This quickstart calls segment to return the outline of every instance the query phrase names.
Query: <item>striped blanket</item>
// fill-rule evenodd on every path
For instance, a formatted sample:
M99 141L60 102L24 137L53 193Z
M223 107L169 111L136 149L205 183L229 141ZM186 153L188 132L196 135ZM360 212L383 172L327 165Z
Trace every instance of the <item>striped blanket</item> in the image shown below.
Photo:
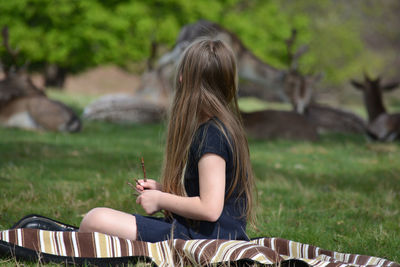
M177 239L154 243L128 240L99 233L62 232L33 229L11 229L0 232L0 255L15 257L19 260L40 260L44 262L60 262L74 264L94 264L99 266L120 265L127 263L149 262L158 266L175 266L225 264L231 264L244 265L254 263L269 265L339 267L353 266L400 267L400 264L381 258L351 254L340 253L321 249L317 247L279 238L259 238L249 241L215 240L181 240Z

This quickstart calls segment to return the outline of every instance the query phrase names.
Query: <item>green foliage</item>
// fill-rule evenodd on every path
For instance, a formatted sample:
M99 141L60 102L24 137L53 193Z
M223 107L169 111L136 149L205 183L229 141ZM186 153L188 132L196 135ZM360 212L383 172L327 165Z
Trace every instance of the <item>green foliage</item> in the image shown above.
M20 50L21 57L30 62L34 67L41 68L46 63L53 63L72 71L78 71L88 67L111 61L117 62L122 61L124 54L113 52L120 47L118 39L123 37L127 26L124 19L118 16L113 17L111 13L97 1L90 0L86 1L47 1L43 0L37 1L25 0L21 1L1 1L0 6L3 14L0 18L0 25L8 25L10 33L10 44Z
M220 23L233 32L237 34L247 47L255 53L258 57L275 66L280 67L287 67L288 61L285 40L290 37L292 29L297 29L299 33L297 44L303 44L308 42L310 37L307 31L308 19L305 15L297 15L289 16L288 13L282 12L277 1L254 1L249 3L243 10L238 8L226 13Z
M21 0L17 1L0 1L0 25L8 25L10 29L10 41L12 46L20 50L21 58L30 62L32 67L40 69L47 63L52 63L64 68L71 72L77 72L90 67L107 63L126 64L130 61L140 61L148 58L152 41L172 47L182 26L200 19L206 19L217 22L237 34L254 53L263 59L277 66L285 66L286 52L283 40L288 38L292 27L300 28L302 32L300 41L306 41L310 38L306 35L307 20L306 16L289 16L281 12L276 1L249 1L229 0L213 1L207 0L197 1L175 0L168 1L150 0L101 1L97 0L74 1L64 0L53 1L49 0ZM5 52L3 46L0 51L4 59Z
M389 12L388 10L378 3L371 5L374 2L360 1L339 1L323 0L319 1L301 0L284 0L281 4L283 10L290 14L301 14L309 19L307 32L311 38L307 40L310 46L309 52L300 60L300 68L305 72L323 72L325 75L325 80L331 85L338 86L352 78L360 76L364 70L370 73L378 73L382 71L385 61L381 54L375 52L368 48L364 39L365 32L371 31L366 26L367 20L372 19L380 14ZM374 34L378 34L377 30Z
M311 43L311 48L313 52L309 62L310 66L321 69L323 69L327 77L330 81L338 83L353 75L359 75L360 69L360 65L358 59L362 54L364 50L364 46L357 31L351 22L341 22L340 25L330 22L330 20L338 20L337 16L320 22L319 27L316 31L319 38L314 39ZM323 32L330 33L328 34L323 34ZM353 29L350 32L349 29Z

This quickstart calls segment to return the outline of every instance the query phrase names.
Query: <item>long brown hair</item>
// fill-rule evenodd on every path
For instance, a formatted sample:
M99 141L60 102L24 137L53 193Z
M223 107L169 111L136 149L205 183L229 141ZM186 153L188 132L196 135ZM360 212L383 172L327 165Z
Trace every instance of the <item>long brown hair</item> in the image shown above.
M228 137L233 154L233 165L235 166L234 179L228 192L226 199L230 197L235 189L239 191L239 196L244 196L247 200L247 205L244 214L250 222L254 222L254 217L252 212L254 181L250 160L248 145L243 128L237 100L237 72L234 54L226 44L220 40L203 39L194 42L184 51L178 65L175 80L175 94L170 112L162 178L164 191L182 196L186 195L183 181L190 145L197 129L207 118L217 117L217 127Z

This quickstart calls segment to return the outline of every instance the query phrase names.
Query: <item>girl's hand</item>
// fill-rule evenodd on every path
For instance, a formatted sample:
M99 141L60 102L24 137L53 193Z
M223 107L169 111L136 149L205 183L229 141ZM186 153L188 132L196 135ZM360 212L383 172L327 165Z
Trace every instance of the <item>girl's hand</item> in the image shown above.
M138 180L140 185L137 184L136 187L139 191L148 190L155 190L162 191L162 187L161 184L156 181L152 179L146 179L146 181L145 183L143 179L139 179L141 180Z
M161 209L159 204L160 202L159 200L162 193L161 191L157 190L144 190L137 198L136 203L141 205L147 214L151 215L155 213Z

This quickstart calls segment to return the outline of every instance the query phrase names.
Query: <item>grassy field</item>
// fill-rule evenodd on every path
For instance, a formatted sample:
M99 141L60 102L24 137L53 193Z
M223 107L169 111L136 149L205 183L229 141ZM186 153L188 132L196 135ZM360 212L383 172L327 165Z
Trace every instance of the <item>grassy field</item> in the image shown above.
M257 208L258 230L248 228L249 237L268 236L280 237L314 245L336 251L377 256L400 262L400 145L396 143L370 143L363 135L323 135L319 141L314 143L279 140L269 141L249 140L253 167L256 175L259 202ZM36 213L78 226L83 216L89 209L99 206L105 206L133 213L144 213L136 204L132 191L125 183L133 177L142 177L139 159L144 156L148 177L158 178L162 161L165 125L161 123L149 125L116 125L108 123L84 121L83 132L76 134L49 133L0 128L0 229L7 229L20 218L30 213ZM66 95L62 93L50 93L55 97L67 102L80 112L91 98ZM0 264L16 264L0 258ZM250 105L246 101L241 105Z

